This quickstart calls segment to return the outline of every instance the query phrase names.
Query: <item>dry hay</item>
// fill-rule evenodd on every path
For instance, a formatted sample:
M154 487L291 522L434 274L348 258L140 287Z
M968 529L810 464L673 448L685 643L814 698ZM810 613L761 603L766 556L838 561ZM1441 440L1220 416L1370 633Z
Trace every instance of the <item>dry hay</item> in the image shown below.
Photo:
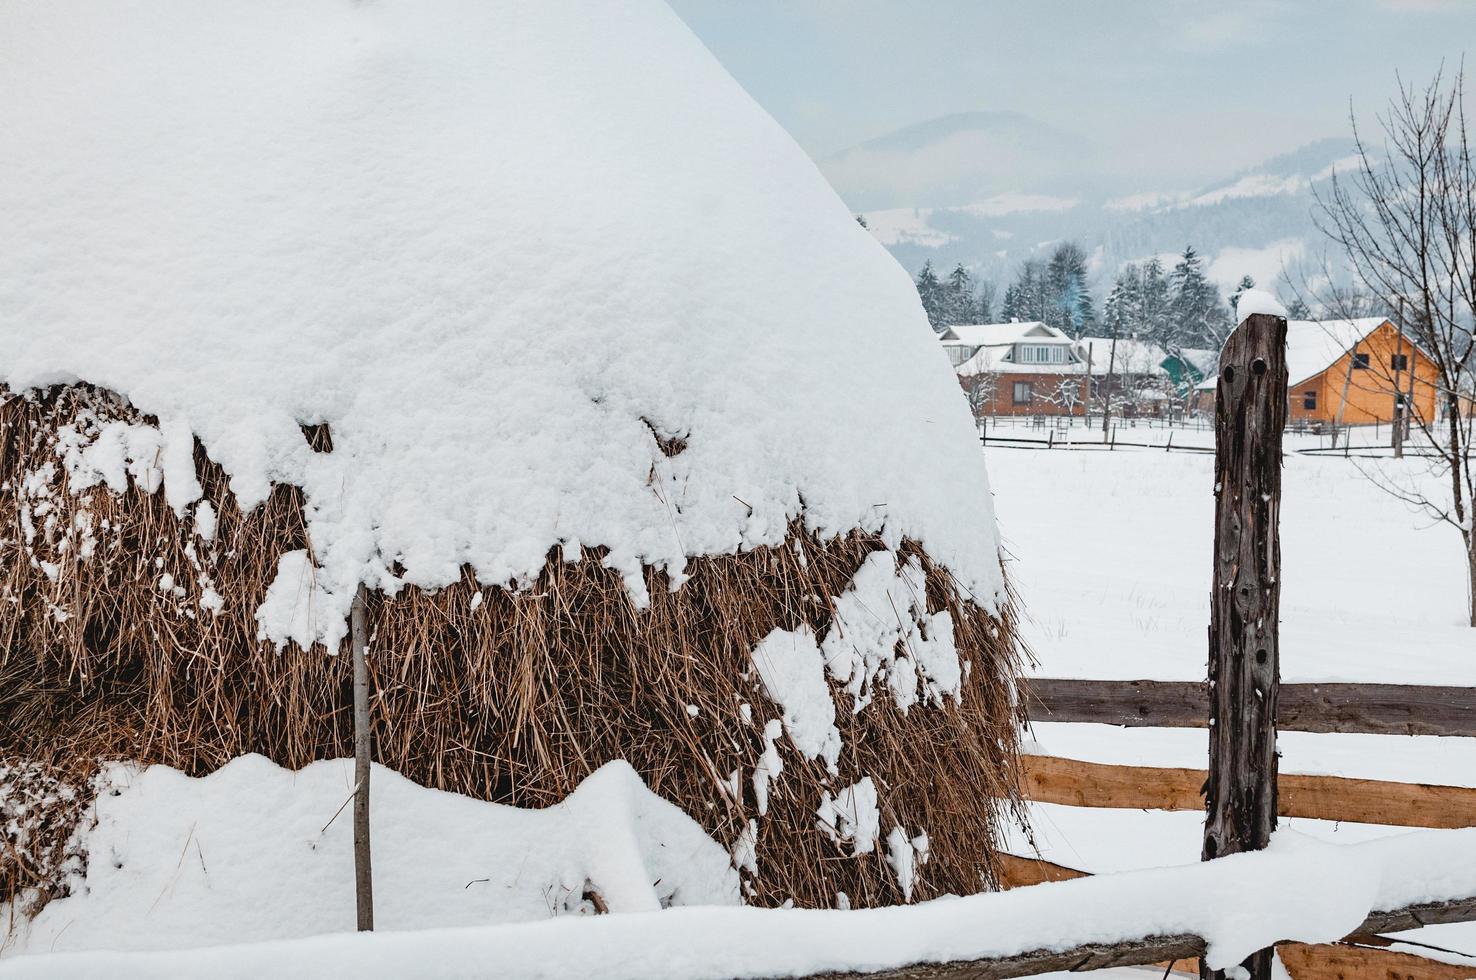
M648 571L651 607L636 610L619 575L601 566L598 549L568 563L553 553L531 589L479 587L468 570L458 584L430 593L413 588L369 599L376 760L427 786L521 806L544 806L562 799L586 774L613 758L629 759L655 792L679 805L720 842L732 843L757 812L751 781L766 719L781 716L752 675L749 653L775 627L824 629L857 568L882 543L866 534L822 541L795 525L787 545L692 561L690 581L671 593L661 572ZM259 752L288 767L352 754L350 658L274 648L257 637L256 611L285 551L308 547L300 493L279 485L264 505L244 514L233 504L223 472L196 446L197 475L219 518L213 541L205 541L154 492L70 491L55 449L59 434L115 418L150 422L117 397L86 386L71 386L30 398L0 393L0 758L47 765L68 785L86 786L100 759L131 759L203 775L242 753ZM870 775L879 789L883 836L895 823L930 836L930 859L920 870L913 899L994 886L993 853L1001 820L1017 818L1017 714L1009 681L1019 665L1011 611L998 621L960 592L949 574L911 542L900 551L923 562L929 611L949 610L966 670L962 702L901 712L884 696L860 714L837 712L845 747L838 779L783 745L785 767L759 826L759 874L748 881L751 903L832 906L843 891L856 906L899 902L903 899L881 851L857 857L816 828L820 796ZM0 855L0 885L55 887L65 855L58 850L49 865L8 870ZM227 599L217 616L200 609L207 586Z

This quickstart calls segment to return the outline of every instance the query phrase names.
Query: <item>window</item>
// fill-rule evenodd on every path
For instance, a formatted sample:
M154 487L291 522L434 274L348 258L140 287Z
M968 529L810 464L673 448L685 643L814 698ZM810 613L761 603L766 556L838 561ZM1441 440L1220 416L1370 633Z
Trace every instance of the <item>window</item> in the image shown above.
M1019 363L1043 364L1048 363L1065 363L1065 347L1060 345L1022 344L1018 346L1017 359Z
M1317 407L1317 390L1308 390L1303 393L1303 399L1302 406L1305 411L1314 411Z
M1391 356L1391 370L1396 371L1404 371L1408 370L1408 354L1395 354Z
M1033 394L1031 382L1015 382L1013 385L1013 403L1017 405L1028 404L1033 401Z
M1359 353L1355 352L1353 355L1353 363L1352 367L1355 369L1365 370L1369 368L1370 364L1370 355L1367 353Z

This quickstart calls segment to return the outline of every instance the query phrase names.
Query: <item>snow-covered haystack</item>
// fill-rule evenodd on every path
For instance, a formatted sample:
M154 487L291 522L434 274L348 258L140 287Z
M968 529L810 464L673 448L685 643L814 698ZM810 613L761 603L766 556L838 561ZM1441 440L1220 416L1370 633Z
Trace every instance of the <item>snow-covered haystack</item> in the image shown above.
M0 755L84 788L99 757L162 763L200 775L252 751L291 767L349 754L349 663L339 653L351 598L367 587L377 760L421 784L517 805L553 804L604 762L623 758L734 853L750 901L871 904L987 885L997 824L1015 796L1015 638L986 479L969 418L905 273L861 230L802 153L723 71L664 4L550 0L268 0L0 3L0 516ZM0 846L0 887L12 892L56 880L65 846L19 860ZM77 813L73 801L25 812Z

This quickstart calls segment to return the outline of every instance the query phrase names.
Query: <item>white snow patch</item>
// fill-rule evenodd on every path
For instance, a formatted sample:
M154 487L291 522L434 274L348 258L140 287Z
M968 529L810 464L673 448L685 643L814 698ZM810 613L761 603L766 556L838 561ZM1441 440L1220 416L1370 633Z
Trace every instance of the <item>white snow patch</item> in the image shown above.
M165 498L178 517L182 517L187 507L200 498L203 491L197 477L194 458L194 437L187 421L176 418L162 422L159 429L161 440L160 455L163 472Z
M770 783L781 775L784 769L784 764L775 744L783 730L781 722L776 718L766 723L763 734L764 747L754 769L752 781L759 816L767 815L770 791Z
M1069 210L1076 207L1080 202L1079 198L1069 198L1037 194L1015 193L1007 193L994 196L956 209L976 216L994 217L1025 212L1057 212Z
M319 641L329 650L335 650L344 633L341 622L333 613L332 596L306 550L295 550L283 554L279 559L277 572L255 617L258 623L258 639L273 639L279 650L290 641L306 650Z
M942 247L955 240L956 236L933 227L929 221L933 208L897 208L865 212L864 216L869 231L882 245L893 246L905 244L934 248Z
M768 697L782 707L784 729L797 750L806 759L822 759L831 773L835 774L843 741L835 724L836 708L825 675L825 663L812 631L806 627L796 631L776 629L766 636L752 652L751 659Z
M879 838L881 821L876 787L871 777L866 776L856 783L842 789L834 796L824 790L817 814L819 826L834 842L851 844L853 855L872 853Z
M927 613L925 574L918 560L911 557L899 567L896 553L887 550L870 554L855 574L846 593L834 599L835 618L820 647L830 674L855 698L854 710L859 713L874 697L876 683L884 681L904 714L920 698L940 706L946 697L960 698L962 689L962 668L954 641L952 620L947 612Z
M1154 209L1176 205L1188 197L1182 192L1143 192L1110 199L1103 203L1102 207L1109 211L1137 211Z
M924 833L915 838L909 838L903 825L895 825L886 840L887 848L886 860L906 900L910 902L916 882L918 868L928 860L928 836Z
M80 492L104 483L113 493L122 493L128 489L130 475L139 490L148 493L157 492L163 481L164 473L161 463L162 436L159 429L148 425L114 421L103 425L90 440L80 432L63 433L58 447L68 474L68 487L73 492Z
M194 525L197 535L206 542L213 541L217 528L218 516L212 503L208 500L201 500L197 505L194 512Z

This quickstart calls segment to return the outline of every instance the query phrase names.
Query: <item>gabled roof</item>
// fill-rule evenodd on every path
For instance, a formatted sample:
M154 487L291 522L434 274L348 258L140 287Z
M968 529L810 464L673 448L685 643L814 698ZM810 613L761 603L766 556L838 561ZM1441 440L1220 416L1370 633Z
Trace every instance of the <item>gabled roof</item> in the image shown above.
M1290 385L1300 384L1328 369L1366 337L1387 321L1382 316L1365 318L1316 321L1293 320L1288 322L1287 352L1288 381Z
M1082 337L1077 342L1078 353L1084 361L1089 345L1092 353L1091 370L1092 376L1106 376L1110 369L1112 374L1167 375L1163 363L1168 355L1164 349L1155 343L1131 338L1118 338L1114 347L1113 337Z
M947 328L939 337L945 342L953 341L974 346L996 346L1012 344L1025 339L1047 343L1071 343L1070 337L1058 329L1040 321L963 325L955 325Z
M1362 318L1317 321L1295 320L1288 322L1287 348L1288 385L1293 386L1301 384L1329 369L1360 342L1388 321L1383 317L1366 317ZM1218 378L1212 375L1196 386L1197 390L1209 390L1214 388Z

